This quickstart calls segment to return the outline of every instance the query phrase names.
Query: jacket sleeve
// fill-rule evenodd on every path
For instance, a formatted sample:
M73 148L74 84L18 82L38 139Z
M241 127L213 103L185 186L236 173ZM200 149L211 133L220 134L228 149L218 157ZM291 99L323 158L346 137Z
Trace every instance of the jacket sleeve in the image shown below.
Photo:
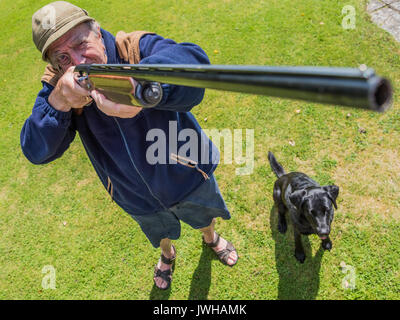
M139 43L141 59L140 64L210 64L209 58L203 50L196 44L184 42L179 44L170 39L166 39L156 34L149 34L142 37ZM180 112L186 112L190 110L201 102L204 96L205 89L183 86L179 86L167 84L162 84L163 92L163 99L154 109L177 111Z
M76 134L71 121L72 115L72 111L66 112L59 111L55 109L49 104L48 99L53 87L43 81L43 88L38 95L33 108L32 113L23 125L20 136L20 142L23 153L29 161L35 164L44 164L52 161L60 157L69 146Z

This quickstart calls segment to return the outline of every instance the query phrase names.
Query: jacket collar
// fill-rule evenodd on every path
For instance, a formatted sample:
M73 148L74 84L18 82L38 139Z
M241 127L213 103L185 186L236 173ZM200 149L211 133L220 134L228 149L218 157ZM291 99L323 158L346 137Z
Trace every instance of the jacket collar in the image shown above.
M108 64L118 64L123 63L120 57L119 56L117 48L115 42L115 38L112 34L107 31L101 28L101 32L104 43L106 49L107 61Z

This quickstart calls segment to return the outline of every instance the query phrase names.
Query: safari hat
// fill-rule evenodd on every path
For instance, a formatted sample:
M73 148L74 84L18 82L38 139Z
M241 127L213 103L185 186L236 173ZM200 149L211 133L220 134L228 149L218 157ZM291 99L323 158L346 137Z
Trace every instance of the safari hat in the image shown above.
M90 17L89 18L87 11L65 1L55 1L43 7L33 14L32 19L32 34L33 40L37 48L42 54L42 58L44 61L48 61L48 57L46 56L46 52L50 45L73 28L84 21L96 20Z

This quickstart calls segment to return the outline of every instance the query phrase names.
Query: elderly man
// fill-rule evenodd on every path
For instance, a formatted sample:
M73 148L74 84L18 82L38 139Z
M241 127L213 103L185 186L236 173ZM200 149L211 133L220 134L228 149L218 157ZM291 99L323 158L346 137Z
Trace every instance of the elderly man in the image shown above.
M73 140L77 131L94 168L104 186L114 201L138 222L142 230L155 248L161 247L161 257L154 270L154 282L159 289L169 288L172 278L172 265L177 253L171 241L180 237L180 220L203 232L203 241L216 252L221 262L229 266L235 265L239 257L232 244L221 237L214 231L215 218L230 219L230 214L220 193L213 174L219 159L218 150L204 134L195 118L189 111L203 99L204 89L162 84L163 98L156 107L148 109L115 103L94 89L90 92L79 84L73 67L79 64L104 63L115 64L136 63L159 64L209 64L208 57L200 47L191 43L178 43L149 32L117 33L116 37L99 27L98 23L82 9L64 1L56 1L37 11L32 17L33 39L44 60L49 62L42 78L43 87L38 95L31 114L24 124L21 133L21 146L24 154L33 164L45 164L62 156ZM150 146L145 135L152 129L161 130L167 134L167 141L176 141L168 129L173 125L178 133L188 128L198 133L199 145L209 145L206 161L188 165L185 160L165 163L149 163L146 158L146 149ZM173 148L167 145L166 150L168 159L172 157ZM184 142L177 140L178 146Z

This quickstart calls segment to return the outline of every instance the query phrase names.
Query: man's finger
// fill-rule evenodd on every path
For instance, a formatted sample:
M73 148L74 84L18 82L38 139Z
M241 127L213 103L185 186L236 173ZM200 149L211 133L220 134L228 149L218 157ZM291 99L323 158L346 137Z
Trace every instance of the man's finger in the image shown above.
M114 112L113 108L113 104L116 105L113 102L105 98L105 96L95 90L91 90L90 94L96 103L97 105L104 113L109 114L113 113Z
M96 90L92 90L90 93L100 110L106 114L112 116L121 117L126 118L133 117L141 111L142 107L137 107L121 104L114 103L113 101L109 100L103 95Z
M95 100L96 104L101 105L102 105L103 101L105 97L102 94L95 90L94 90L90 91L90 93L91 97Z
M85 87L81 86L77 79L74 72L72 75L71 83L72 87L76 94L83 96L89 96L90 94L89 89L88 91Z

